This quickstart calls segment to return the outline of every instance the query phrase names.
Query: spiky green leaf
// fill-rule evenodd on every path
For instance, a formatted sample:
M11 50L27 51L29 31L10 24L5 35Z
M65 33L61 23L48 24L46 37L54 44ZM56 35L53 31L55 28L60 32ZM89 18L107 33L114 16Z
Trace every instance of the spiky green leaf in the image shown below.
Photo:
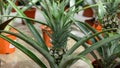
M44 68L47 68L43 62L35 55L29 50L22 45L10 39L3 35L0 35L1 38L3 38L8 41L12 43L10 44L12 44L23 52L32 59L40 66Z

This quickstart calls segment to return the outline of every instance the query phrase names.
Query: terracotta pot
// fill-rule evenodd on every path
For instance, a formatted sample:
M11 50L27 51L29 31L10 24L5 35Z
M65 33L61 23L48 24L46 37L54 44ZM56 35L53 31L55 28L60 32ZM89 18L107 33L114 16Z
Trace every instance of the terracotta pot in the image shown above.
M0 54L9 54L14 52L15 51L15 47L11 44L5 40L1 38L0 39ZM5 34L7 37L15 41L16 39L16 37L10 34ZM12 28L11 28L10 27L10 31L16 33L18 32L14 29Z
M27 17L35 19L33 18L35 18L36 8L31 8L25 11L24 12L24 13ZM25 23L22 19L22 24L25 25ZM30 21L33 23L34 25L34 21Z
M96 60L92 62L93 67L96 68L101 68L101 67ZM102 62L101 61L100 58L98 61Z
M96 60L92 62L93 67L96 68L102 68L98 63ZM120 65L118 65L114 68L120 68ZM98 61L102 62L101 61L100 58Z
M94 28L99 32L102 30L102 27L98 21L94 21L96 22L91 26Z
M91 18L93 19L85 20L86 23L90 25L90 26L94 28L99 32L102 30L102 27L100 23L98 22L100 21L95 21L95 18Z
M86 24L87 22L88 24L99 32L102 30L102 27L98 21L95 21L94 17L93 19L87 20L85 20ZM99 40L96 36L95 39L88 40L87 42L88 44L92 44L92 40L96 41L100 41Z
M16 0L15 5L18 6L18 0ZM14 8L12 8L12 12L16 12Z
M88 8L83 11L83 16L86 17L93 17L94 13L92 8ZM87 4L85 7L88 6Z
M40 27L42 31L43 38L45 42L45 45L46 43L47 47L51 47L52 44L50 42L50 36L49 38L48 33L51 34L52 32L50 28L44 25L41 25Z
M15 47L11 44L5 40L1 38L0 39L0 54L6 54L13 53L15 51ZM13 40L16 40L16 37L9 34L5 36L7 36L7 37Z

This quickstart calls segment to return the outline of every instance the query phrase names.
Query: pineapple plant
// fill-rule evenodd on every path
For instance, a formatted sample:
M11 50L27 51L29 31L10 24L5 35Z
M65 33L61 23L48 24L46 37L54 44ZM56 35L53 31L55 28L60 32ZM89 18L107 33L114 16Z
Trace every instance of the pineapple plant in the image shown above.
M119 23L120 25L120 20L118 14L120 11L119 12L120 6L120 0L100 0L97 2L98 6L99 7L95 8L96 12L96 16L98 17L98 21L99 20L102 27L102 31L110 29L114 29L116 30L109 31L105 33L101 34L103 35L98 36L99 41L107 38L112 37L115 35L119 35L120 34L119 31L120 26ZM99 59L97 58L98 59L95 58L96 62L97 61L98 66L96 66L94 65L95 68L119 68L120 64L119 66L120 61L116 59L120 59L119 57L120 55L120 50L118 50L119 48L120 42L119 44L120 40L118 39L114 39L116 40L113 40L105 44L102 45L104 46L99 47L101 48L96 49L97 53L100 58ZM91 29L91 30L94 34L96 31ZM94 45L96 42L93 42ZM95 55L93 54L92 54L93 56Z
M20 18L25 18L25 23L28 25L26 25L30 30L33 35L35 40L34 41L32 44L33 39L31 39L30 38L31 37L26 36L26 41L29 37L29 40L32 40L30 41L32 42L28 41L30 42L28 44L32 45L36 49L42 54L44 55L44 56L48 61L51 68L66 68L66 65L62 64L61 62L65 61L63 59L67 57L62 57L66 54L67 50L67 43L70 31L71 31L71 26L73 23L74 18L73 18L74 16L73 15L78 11L73 10L74 6L70 7L67 11L64 10L66 6L67 6L70 1L68 0L49 0L51 1L47 0L38 0L38 2L40 2L42 8L42 10L40 10L41 8L39 8L36 6L38 9L43 15L46 21L45 22L37 21L39 23L45 25L51 29L51 33L47 32L47 33L51 39L50 43L51 41L52 46L49 48L48 49L44 41L43 40L43 39L39 33L33 25L34 24L28 23L29 21L27 18L26 20L25 16L20 9L16 8L18 7L16 6L9 0L7 0L13 7L20 16ZM20 46L20 50L22 49L24 53L25 53L31 58L39 65L43 68L47 68L49 66L47 66L37 57L31 53L27 54L28 50L26 51L25 52L26 48L25 47L25 50L24 50ZM25 34L22 34L20 30L19 32L21 33L21 37L25 37ZM16 35L15 33L14 35ZM24 47L23 45L22 47ZM25 38L24 39L25 41ZM19 43L18 44L19 46ZM33 55L30 55L31 54Z
M98 2L100 3L98 6L98 11L99 15L102 20L101 22L103 29L116 28L120 29L119 28L120 20L118 16L118 14L120 11L119 12L120 8L120 1L118 0L103 0ZM114 32L118 31L116 30L114 31L112 32Z
M52 30L50 31L53 33L49 34L48 32L49 37L50 36L51 40L52 41L50 41L52 45L49 52L50 52L51 56L53 56L56 64L59 65L61 60L63 56L66 52L66 48L68 36L69 32L70 34L70 29L72 22L70 19L74 13L73 14L72 8L67 11L68 12L64 11L65 6L69 3L69 1L65 1L58 0L54 1L51 1L54 3L52 3L49 1L43 1L45 2L41 3L43 5L41 6L46 6L42 8L44 9L42 10L47 13L45 14L49 16L50 16L49 20L46 21L49 22L50 25L47 26ZM51 5L51 8L48 8L49 5ZM51 12L51 14L47 14L49 12ZM67 17L68 15L69 13L69 17ZM47 5L44 5L45 3Z
M105 15L102 22L102 27L105 29L115 28L119 28L120 19L118 18L117 14L112 14L114 15L107 14L109 15ZM116 30L112 32L117 32L117 30Z
M43 9L40 8L36 6L36 7L44 17L46 21L44 22L43 22L40 20L34 20L37 23L42 24L47 26L51 29L52 33L50 34L48 33L51 39L52 46L49 50L49 47L48 49L42 37L39 33L35 27L31 22L29 21L34 19L27 18L22 11L24 10L21 10L16 6L15 5L11 0L7 0L11 6L15 9L18 14L14 17L25 19L24 20L26 24L26 25L31 32L33 36L33 37L27 35L21 31L16 28L16 30L20 33L18 34L6 31L4 31L0 30L2 32L3 32L14 35L15 36L26 42L29 46L31 46L35 49L48 61L49 65L48 67L45 62L40 58L33 52L26 47L24 45L17 41L13 41L9 38L1 34L0 35L1 38L3 38L15 46L23 52L28 56L42 68L70 68L71 65L77 61L75 60L81 59L88 63L90 67L91 68L93 68L90 62L86 57L85 59L85 55L89 53L98 48L104 44L113 40L118 39L120 38L120 35L115 35L106 39L100 40L102 41L97 42L91 46L85 46L86 49L84 51L80 52L76 55L73 53L79 46L84 45L85 42L89 39L93 38L98 35L102 33L107 32L107 30L102 32L96 33L93 35L91 35L89 34L84 37L80 38L76 37L70 33L71 31L71 25L76 22L78 22L79 21L75 20L74 15L77 11L78 13L78 8L74 8L76 9L74 11L73 9L75 5L71 6L65 11L64 9L67 5L70 0L63 0L59 3L58 4L59 0L57 0L58 2L53 1L55 0L36 0L38 3L39 1ZM67 49L67 44L68 38L71 34L77 42L69 49ZM29 4L24 8L29 7L30 7L31 3L34 5L35 5L34 1L32 0L31 1L30 6ZM78 23L80 24L82 28L80 29L84 29L83 27L87 26L82 24L86 24L84 23ZM81 2L84 0L80 0L77 2ZM92 27L89 28L92 29Z
M96 41L92 41L92 44L90 45L93 45L100 41L101 40L106 39L110 37L112 37L116 35L119 35L120 29L119 31L120 26L119 23L120 25L120 20L118 15L120 7L120 0L100 0L97 2L95 3L99 6L94 8L94 9L96 13L95 17L100 21L100 25L102 26L102 31L111 29L115 29L110 31L109 31L98 36L97 35L98 40ZM95 54L93 53L90 54L94 57L95 60L93 62L93 67L96 68L119 68L120 64L119 58L120 56L120 49L119 51L120 47L119 49L120 42L119 44L120 40L118 39L114 39L116 40L113 40L102 45L100 48L96 49L96 53ZM89 24L88 26L88 24L84 24L88 27L80 26L81 23L77 23L77 27L78 25L81 30L81 27L88 28L85 30L86 29L82 30L84 34L85 33L86 35L91 33L89 33L90 31L92 34L97 33L98 33L94 28L90 29L91 25L88 29ZM98 56L100 57L97 57Z

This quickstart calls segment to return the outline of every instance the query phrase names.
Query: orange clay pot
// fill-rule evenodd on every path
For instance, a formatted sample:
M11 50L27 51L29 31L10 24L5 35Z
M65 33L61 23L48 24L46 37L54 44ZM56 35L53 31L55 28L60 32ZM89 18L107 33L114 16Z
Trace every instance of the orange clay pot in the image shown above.
M27 17L35 19L33 18L35 18L36 8L31 8L29 9L24 11L24 13ZM22 24L25 25L25 23L22 19ZM34 25L34 21L30 21L33 23Z
M94 17L93 19L87 20L84 21L94 28L99 32L102 30L102 26L100 25L99 21L95 21Z
M83 11L83 16L86 17L93 17L94 13L92 8L88 8L84 10ZM85 7L88 6L87 4Z
M0 39L0 54L9 54L14 52L15 51L15 47L11 44L5 40L1 38ZM7 37L15 41L16 39L16 37L12 35L8 34L6 34ZM10 31L17 33L16 32L15 30L11 28Z
M15 47L11 44L5 40L1 38L0 39L0 54L6 54L13 53L15 51ZM16 40L16 37L9 34L6 35L6 36L11 39L14 40Z
M15 5L18 6L18 0L16 0ZM12 8L12 12L16 12L14 8Z
M95 28L99 33L101 30L101 26L99 25L93 24L94 25L91 27ZM92 44L92 41L90 40L87 41L88 44ZM98 41L100 40L96 37L93 38L97 41Z
M95 28L99 33L102 29L102 26L98 23L94 23L92 27ZM98 22L97 20L96 22Z
M99 23L99 22L92 19L90 20L85 20L85 22L92 26L94 28L99 32L102 30L102 27ZM92 44L92 41L90 40L87 41L88 44ZM95 39L96 41L100 41L99 40L96 36Z
M50 28L44 25L41 25L40 27L42 31L43 38L45 42L45 45L46 43L47 47L51 47L52 44L50 42L50 38L47 33L47 32L51 34L52 33Z

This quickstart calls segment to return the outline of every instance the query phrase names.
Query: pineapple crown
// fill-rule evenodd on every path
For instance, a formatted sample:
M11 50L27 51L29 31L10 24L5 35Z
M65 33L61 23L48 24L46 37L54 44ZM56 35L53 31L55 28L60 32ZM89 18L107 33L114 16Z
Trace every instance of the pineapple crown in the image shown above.
M114 15L120 12L119 8L120 10L120 0L99 0L98 3L98 10L99 18L101 19L105 16L107 15L105 14L110 15Z

